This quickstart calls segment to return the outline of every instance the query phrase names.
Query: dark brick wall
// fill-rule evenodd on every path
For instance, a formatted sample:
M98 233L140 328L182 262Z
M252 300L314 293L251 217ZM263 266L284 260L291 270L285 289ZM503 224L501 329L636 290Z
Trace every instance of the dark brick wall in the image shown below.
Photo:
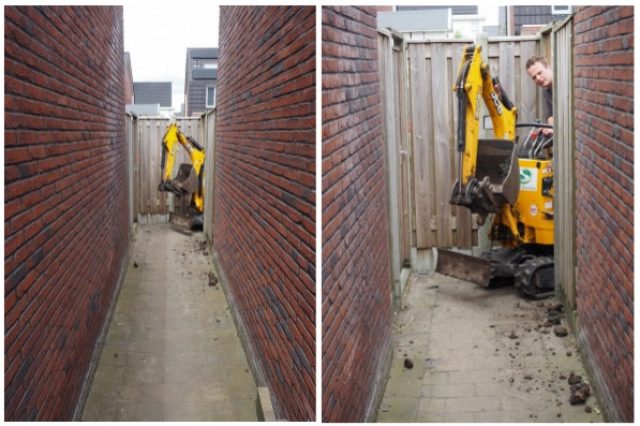
M381 98L378 70L378 43L376 27L376 9L368 7L323 7L322 57L323 71L322 128L323 282L322 286L323 372L323 421L346 422L367 420L377 392L381 391L378 380L384 373L384 365L390 346L391 302L390 265L388 242L388 222Z
M256 362L270 390L277 416L289 420L315 420L315 52L315 7L222 7L220 19L220 61L219 65L215 156L214 249L227 279L240 316L247 329Z
M634 223L633 216L633 12L633 7L584 7L578 9L574 19L575 43L575 134L577 151L576 164L577 268L577 308L580 337L600 381L599 386L613 419L617 421L633 421L633 232Z
M5 420L70 420L120 273L127 256L128 238L127 154L124 135L124 100L123 13L121 7L5 7L5 385Z

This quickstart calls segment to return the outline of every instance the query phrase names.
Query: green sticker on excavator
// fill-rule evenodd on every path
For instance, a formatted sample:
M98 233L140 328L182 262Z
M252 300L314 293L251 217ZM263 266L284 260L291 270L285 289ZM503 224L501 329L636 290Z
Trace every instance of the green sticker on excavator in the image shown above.
M524 191L537 191L538 172L538 168L534 168L520 167L520 189Z

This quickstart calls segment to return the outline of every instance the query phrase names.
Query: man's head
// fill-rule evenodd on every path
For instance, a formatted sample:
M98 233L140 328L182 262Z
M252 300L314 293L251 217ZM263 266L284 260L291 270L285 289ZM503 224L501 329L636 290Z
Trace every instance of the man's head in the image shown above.
M529 58L526 64L526 70L528 74L532 79L536 85L544 88L548 88L552 86L553 80L553 73L551 69L548 65L546 59L543 57L538 56L534 56Z

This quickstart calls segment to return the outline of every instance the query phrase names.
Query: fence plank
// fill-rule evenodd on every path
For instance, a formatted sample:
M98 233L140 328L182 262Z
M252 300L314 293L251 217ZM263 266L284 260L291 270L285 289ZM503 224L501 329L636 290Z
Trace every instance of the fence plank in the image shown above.
M568 311L574 310L576 305L575 296L575 224L574 211L575 207L574 196L574 158L575 146L573 130L573 80L572 23L570 19L553 29L554 51L554 123L554 182L555 186L554 209L554 238L555 242L554 261L554 272L557 289L564 293ZM568 101L564 99L559 102L558 96L567 97Z
M411 45L413 59L411 72L412 90L412 100L411 104L413 135L415 211L416 215L416 244L418 248L428 248L432 246L431 227L432 206L431 193L431 187L433 183L431 179L432 156L428 144L429 134L431 130L430 124L432 123L431 108L427 106L426 100L430 98L430 71L427 66L426 52L427 48L424 44Z
M525 69L526 62L530 57L535 55L538 49L536 41L529 41L527 42L523 42L521 46L521 69L524 74L519 89L522 95L518 107L519 109L518 120L522 122L531 122L538 118L537 113L538 110L537 87L528 76Z
M213 242L214 237L213 233L214 201L213 203L214 178L215 138L214 140L215 130L215 120L216 114L214 110L202 117L201 124L201 133L206 155L205 161L203 182L204 188L204 232L209 242Z
M407 116L408 112L407 73L406 67L407 65L406 44L403 39L400 48L400 52L394 53L395 67L395 71L398 77L397 85L398 103L399 135L400 146L399 147L401 202L401 230L402 234L401 241L401 261L410 260L411 234L411 207L409 193L409 166L408 162L409 158L408 154L410 150L408 146Z
M452 245L451 230L451 207L449 203L450 193L450 177L451 173L450 166L451 158L450 145L450 136L452 132L447 106L450 102L450 77L447 72L438 72L438 70L447 70L447 60L444 45L439 43L433 43L432 50L431 66L432 70L431 87L431 94L433 117L433 135L434 159L435 182L434 189L435 194L436 240L438 245L448 247Z

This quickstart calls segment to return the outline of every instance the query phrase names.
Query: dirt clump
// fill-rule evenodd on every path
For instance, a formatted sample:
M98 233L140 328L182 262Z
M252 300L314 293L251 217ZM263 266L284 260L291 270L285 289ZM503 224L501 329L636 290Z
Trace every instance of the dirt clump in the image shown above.
M571 396L569 401L571 405L575 405L584 404L588 398L591 394L591 389L589 385L583 382L576 384L571 387Z
M554 334L559 337L565 337L568 335L568 331L566 327L558 325L557 324L554 328Z
M218 282L218 278L216 276L213 272L209 272L208 275L208 283L209 287L211 287L216 286Z
M571 371L567 380L570 385L574 385L581 382L582 381L582 377L580 375L576 375L572 370L572 373Z

